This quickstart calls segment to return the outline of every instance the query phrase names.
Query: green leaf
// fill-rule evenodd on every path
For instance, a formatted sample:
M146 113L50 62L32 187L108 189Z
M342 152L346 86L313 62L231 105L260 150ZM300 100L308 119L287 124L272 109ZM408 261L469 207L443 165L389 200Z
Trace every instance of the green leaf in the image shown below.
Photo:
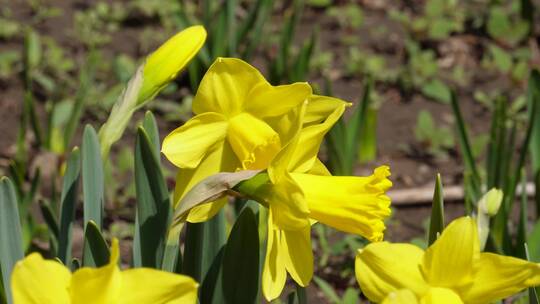
M39 34L33 30L26 31L24 44L25 50L25 68L29 73L38 66L41 60L42 54L42 47Z
M437 174L434 193L433 197L432 208L429 231L428 236L428 244L430 245L434 243L437 239L444 229L445 224L444 221L444 203L443 188L441 180L440 174Z
M182 268L183 264L182 260L182 256L180 253L180 235L183 229L183 225L177 225L173 226L169 226L169 230L167 232L167 237L164 252L163 262L160 269L167 271L175 273L182 273Z
M358 159L360 163L364 163L375 160L377 155L377 131L378 109L370 105L367 109L362 122L361 125L359 142Z
M223 247L226 241L226 236L225 217L224 210L220 210L213 218L206 222L202 223L186 223L186 232L184 256L182 269L183 273L202 283L199 292L199 296L201 304L212 303L220 303L223 296L220 282L221 276L221 264L223 252Z
M503 98L499 98L496 100L494 116L491 124L489 140L489 148L486 161L487 169L487 188L490 189L494 187L501 188L501 162L504 155L499 147L503 147L506 135L506 105L507 101Z
M472 151L469 138L467 132L466 126L462 116L456 94L452 91L451 98L451 104L455 120L457 125L458 137L460 144L461 151L464 159L466 169L470 172L471 176L470 179L472 194L474 201L478 201L480 197L480 179L478 171Z
M451 91L449 87L443 82L437 79L433 79L422 86L421 92L427 97L439 102L447 104L450 103L451 95Z
M266 22L271 16L274 4L274 0L259 0L260 4L258 2L256 7L257 13L257 17L253 26L245 27L244 31L247 31L247 29L252 29L249 41L244 51L242 56L245 60L249 60L253 55L255 51L264 37L264 26ZM242 41L243 39L238 40Z
M530 287L529 289L528 287L529 299L529 303L532 304L538 304L540 303L540 299L538 295L537 289L534 287ZM527 243L524 243L524 248L525 256L528 261L531 261L530 257Z
M147 111L144 118L143 123L143 128L151 143L155 153L157 159L160 159L160 149L161 151L160 143L159 130L157 124L157 122L152 112L151 111Z
M41 200L40 199L39 204L40 210L44 220L47 225L49 230L51 234L55 239L56 240L58 240L59 234L59 228L57 220L50 207L50 206Z
M345 292L340 303L343 304L355 304L360 303L359 291L353 288L347 288L345 291Z
M510 176L510 181L507 186L504 190L505 196L505 201L503 205L504 206L503 210L506 211L512 210L512 206L514 202L517 183L521 180L522 168L524 167L527 153L531 141L533 130L537 120L540 120L540 118L536 114L538 113L537 108L540 107L540 103L535 99L530 104L529 116L529 120L527 129L526 134L521 147L517 163L515 165L514 170L514 174Z
M0 304L5 304L7 303L5 287L4 286L2 276L0 275ZM0 273L1 275L1 266L0 268Z
M64 131L64 149L67 150L76 131L80 123L80 119L84 111L85 104L94 82L95 75L99 59L99 52L91 50L85 61L85 63L79 74L79 81L80 85L75 98L75 103Z
M528 246L530 256L529 260L533 261L534 262L540 262L540 220L537 220L531 231L528 236Z
M298 300L298 304L307 304L307 300L306 287L303 287L296 283L295 282L296 288L296 295Z
M225 7L227 18L227 36L228 34L227 40L229 43L228 56L235 56L236 54L238 44L237 35L236 12L238 9L237 0L228 0Z
M528 214L527 210L528 200L527 191L523 191L521 195L520 203L519 208L519 220L516 239L516 248L514 251L514 256L524 259L528 259L528 255L526 251L527 237L527 214ZM521 185L522 189L526 189L527 179L526 175L523 171L521 181Z
M4 285L9 287L5 289L8 303L12 303L12 296L9 286L11 286L10 279L11 274L16 262L24 258L22 240L21 227L18 209L18 202L14 187L11 181L7 177L2 177L0 180L0 260L0 266L2 273L2 281Z
M90 267L101 267L107 265L109 261L110 255L109 249L107 244L105 240L100 231L99 227L92 220L86 223L84 238L83 259L83 266Z
M85 128L83 136L82 153L82 171L83 193L84 217L84 223L87 223L92 220L100 231L101 230L104 204L104 178L103 165L101 157L100 146L98 138L94 129L89 124Z
M540 218L539 213L540 215L540 171L536 173L535 180L535 202L537 213L537 217L535 218Z
M79 183L81 166L80 159L80 151L76 146L69 157L63 180L63 184L61 198L60 225L59 238L58 256L62 262L66 265L71 261L72 237L72 229L75 216L75 212L79 191Z
M211 41L212 51L212 55L214 59L221 56L226 56L227 48L226 44L227 40L226 26L227 18L227 14L226 9L223 8L217 11L216 22L213 23L214 26L212 31L214 35Z
M134 259L136 267L142 267L161 268L167 231L171 213L171 207L168 190L161 169L161 165L156 153L156 149L143 128L139 128L137 134L135 154L135 180L137 196L137 219L138 241L134 247L134 256L140 255L140 265L137 264L138 258Z
M429 30L429 37L432 39L446 39L455 28L455 24L453 20L447 19L443 17L442 18L438 18L433 21L428 30Z
M493 44L491 45L490 46L490 51L494 61L495 65L501 72L506 73L510 72L511 69L513 64L513 60L511 54L510 54L501 48Z
M327 282L321 278L317 276L314 276L313 279L316 284L326 297L333 303L339 303L341 300L331 285Z
M423 142L427 142L431 140L433 136L434 132L436 128L433 118L430 112L426 110L422 110L418 113L417 120L415 130L415 134L416 140Z
M310 6L321 8L327 7L331 5L332 5L333 0L307 0L306 4Z
M312 57L314 48L316 43L318 34L318 30L314 30L309 40L305 42L300 51L297 57L293 67L291 71L292 71L290 81L306 81L306 78L309 71L310 62Z
M259 284L259 241L257 223L257 217L251 208L245 207L236 220L224 250L223 260L222 281L225 299L227 303L258 303L257 297Z
M530 147L532 163L533 170L534 174L538 174L540 171L540 119L536 119L535 123L532 130L532 134ZM540 104L540 72L537 70L532 70L530 76L528 84L527 95L528 109L532 111L532 104L535 103L538 105ZM537 106L535 116L540 118L540 106Z

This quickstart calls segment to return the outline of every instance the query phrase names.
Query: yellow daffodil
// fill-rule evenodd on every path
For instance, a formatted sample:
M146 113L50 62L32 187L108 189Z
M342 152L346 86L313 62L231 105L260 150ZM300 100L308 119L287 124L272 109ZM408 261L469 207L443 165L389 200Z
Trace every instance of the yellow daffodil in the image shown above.
M126 88L115 104L107 121L100 129L99 136L102 153L104 157L108 155L111 145L120 138L128 124L134 112L156 96L169 82L175 79L180 71L189 63L202 47L206 39L207 34L203 26L193 26L185 29L172 37L146 58L144 64L140 66L135 74L128 83Z
M416 303L404 299L414 293L417 303L489 303L512 295L528 287L540 285L540 265L529 261L490 253L480 253L476 221L469 217L463 217L453 221L443 232L437 241L425 251L411 244L392 244L384 242L370 244L358 253L356 260L356 276L363 293L373 302L396 303Z
M315 108L333 103L341 106L329 107L335 109L322 123L305 125L307 120L303 121L303 129L275 158L268 169L269 182L259 186L252 193L254 197L269 207L267 248L262 280L263 293L269 301L280 295L285 283L287 272L300 286L306 286L312 278L313 270L313 259L310 235L310 224L316 220L340 230L361 235L372 241L382 240L384 225L383 221L390 213L389 205L390 201L384 192L391 186L391 182L386 178L390 175L388 167L377 168L371 177L332 177L316 156L319 146L325 134L342 114L346 104L340 100L326 97L312 101L311 105Z
M162 151L168 159L180 169L178 173L174 199L176 203L197 183L208 176L221 172L233 172L239 169L265 169L269 163L291 137L286 127L287 123L295 114L298 107L310 98L312 91L308 83L296 83L288 85L272 86L264 78L258 70L242 60L233 58L218 58L209 69L203 78L193 102L193 112L197 115L165 137L163 144ZM223 199L216 202L197 207L190 211L188 221L193 222L205 221L214 215L226 201Z
M114 239L112 245L110 261L108 265L98 268L81 268L72 274L67 268L56 261L50 260L44 260L40 254L34 252L18 263L13 270L11 282L14 304L67 304L72 303L81 304L90 303L94 304L129 303L159 303L166 304L197 303L197 283L192 279L186 276L145 268L132 269L121 271L118 266L119 252L118 241Z

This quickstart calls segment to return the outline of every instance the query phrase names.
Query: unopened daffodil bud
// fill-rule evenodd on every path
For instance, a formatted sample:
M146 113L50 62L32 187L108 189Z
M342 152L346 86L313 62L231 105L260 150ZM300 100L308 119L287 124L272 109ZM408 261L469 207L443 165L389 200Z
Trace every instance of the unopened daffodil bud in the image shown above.
M203 26L192 26L178 33L172 37L146 58L143 71L143 83L137 101L138 106L146 101L151 99L169 83L176 78L178 74L197 53L204 43L206 39L207 34Z
M135 74L130 80L122 94L119 97L112 109L109 117L104 125L100 129L99 134L102 156L106 157L113 143L117 141L122 135L130 120L134 112L158 94L168 83L176 78L178 74L190 61L197 53L203 45L207 35L205 29L201 26L192 26L178 33L167 41L155 51L149 55L143 65L139 66Z
M493 188L485 194L480 200L478 204L481 212L485 213L491 217L497 214L503 199L503 191L497 188Z
M484 194L478 203L477 221L477 225L479 238L480 249L483 250L487 241L488 236L490 228L490 218L496 215L499 209L503 199L503 191L496 188L492 188L491 190Z

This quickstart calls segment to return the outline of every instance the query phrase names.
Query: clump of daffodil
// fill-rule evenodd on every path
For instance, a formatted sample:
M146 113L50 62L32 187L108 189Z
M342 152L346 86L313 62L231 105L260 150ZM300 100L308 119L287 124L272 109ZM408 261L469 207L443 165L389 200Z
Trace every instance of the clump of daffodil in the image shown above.
M163 142L162 151L167 158L180 169L178 174L174 200L176 205L186 192L203 179L219 172L233 172L237 170L256 169L264 169L290 138L287 126L296 114L299 106L310 98L312 94L311 87L306 83L295 83L288 85L272 86L264 78L259 71L244 61L234 58L218 58L211 66L201 81L193 102L193 111L196 115L183 125L169 134ZM200 222L209 219L224 205L225 199L197 207L190 211L187 221Z
M107 155L111 145L120 138L130 119L134 112L156 96L168 83L175 79L180 72L193 58L198 52L205 42L207 34L203 26L191 26L173 36L147 57L145 61L138 69L136 73L129 82L125 90L118 100L115 104L107 121L102 127L99 133L102 151L102 155Z
M358 253L356 260L356 276L363 293L373 302L398 303L489 303L512 295L528 287L540 285L540 265L526 260L489 253L480 252L476 221L469 217L463 217L453 221L443 232L439 238L425 251L411 244L394 244L383 242L370 244Z
M140 268L121 271L118 266L119 252L118 241L113 239L109 265L98 268L80 268L72 274L66 267L56 261L43 259L39 253L33 253L15 265L12 275L11 285L14 303L21 304L67 304L71 303L84 304L88 303L97 304L147 303L166 304L196 303L198 284L190 277L147 268Z
M311 223L318 221L342 231L361 235L372 241L381 241L385 227L383 220L390 215L390 200L384 193L392 184L387 178L390 173L387 166L377 168L372 176L366 177L343 176L338 177L330 176L327 169L317 158L317 152L324 136L341 115L346 104L338 99L328 98L320 98L311 102L312 108L332 108L337 109L320 123L306 125L306 120L291 128L301 129L295 137L274 159L268 169L268 180L258 183L247 182L239 186L239 190L251 196L269 208L267 249L262 278L262 290L268 301L280 296L285 284L287 273L301 286L307 286L313 276L313 258L310 235Z

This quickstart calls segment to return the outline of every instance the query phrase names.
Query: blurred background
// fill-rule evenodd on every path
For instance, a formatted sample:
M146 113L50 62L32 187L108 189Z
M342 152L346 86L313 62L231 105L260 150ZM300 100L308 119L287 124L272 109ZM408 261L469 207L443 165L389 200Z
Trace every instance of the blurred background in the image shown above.
M80 145L83 127L86 123L99 127L106 119L113 104L141 60L171 35L191 24L203 24L209 33L206 46L181 76L146 107L156 115L162 137L191 117L191 101L202 75L217 56L239 57L258 67L272 84L309 81L317 93L335 96L356 104L327 137L321 156L335 175L368 175L376 165L389 164L392 170L394 213L388 224L387 240L410 241L424 247L435 177L440 172L447 196L446 215L448 220L463 214L467 193L462 190L467 170L460 145L460 121L451 105L454 91L470 142L470 156L476 163L485 161L493 134L494 114L504 112L503 129L507 131L498 145L491 144L492 149L507 149L510 154L519 151L528 122L526 91L530 70L540 67L539 33L535 23L538 19L533 0L413 0L401 1L379 0L310 0L296 1L260 0L198 1L164 0L104 1L28 0L0 0L0 174L13 176L19 188L32 193L32 197L53 197L59 188L58 172L73 145ZM363 245L364 240L315 226L316 276L310 295L322 302L345 302L356 297L358 290L353 274L354 251ZM106 170L107 220L108 234L128 241L132 238L135 190L133 178L133 148L136 128L144 114L143 110L134 117L130 129L113 149L110 163ZM175 169L163 158L170 190L174 185ZM478 176L489 177L489 166L479 165ZM342 140L347 136L354 138L353 143ZM34 242L39 246L39 228Z

